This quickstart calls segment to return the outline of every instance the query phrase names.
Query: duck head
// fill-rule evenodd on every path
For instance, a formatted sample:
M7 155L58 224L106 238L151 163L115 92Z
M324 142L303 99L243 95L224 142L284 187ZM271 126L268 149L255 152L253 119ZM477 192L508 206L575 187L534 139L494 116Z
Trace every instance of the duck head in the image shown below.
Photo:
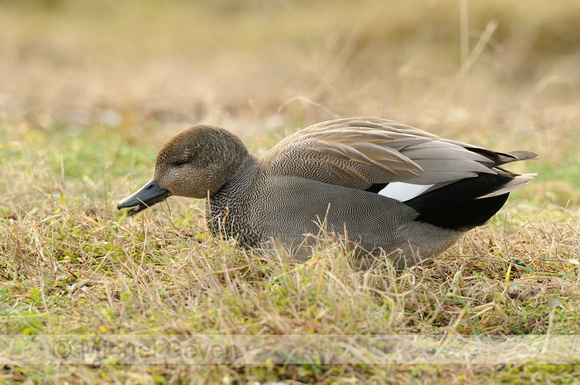
M184 130L169 140L161 149L156 160L154 178L148 182L137 192L119 202L117 206L118 209L131 208L126 212L129 216L133 215L164 200L171 195L195 198L205 198L214 194L237 173L241 164L249 155L248 150L239 138L227 131L217 127L205 125L198 125Z

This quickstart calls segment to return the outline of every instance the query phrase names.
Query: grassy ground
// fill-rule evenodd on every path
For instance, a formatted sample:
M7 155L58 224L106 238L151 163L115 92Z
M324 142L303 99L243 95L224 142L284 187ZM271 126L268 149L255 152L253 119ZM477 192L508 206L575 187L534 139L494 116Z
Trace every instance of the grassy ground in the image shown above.
M578 335L580 322L580 223L580 158L578 150L580 36L576 27L577 1L555 7L543 2L351 2L261 1L201 2L103 2L48 0L0 3L0 179L0 332L7 335L365 335ZM271 258L238 249L233 243L210 238L203 217L203 202L175 198L132 219L115 211L115 203L150 179L158 147L176 132L198 121L221 125L240 135L254 152L263 153L288 132L324 119L357 115L381 116L402 121L450 138L506 151L524 149L539 153L539 160L515 165L514 171L538 172L537 180L511 196L506 207L485 226L475 230L432 263L396 274L386 262L368 271L356 271L348 255L330 240L323 240L312 263L301 265L288 260L280 250ZM491 382L574 383L580 375L579 365L508 361L500 365L307 364L215 365L123 365L113 362L89 365L35 365L26 360L26 350L9 357L0 351L0 379L7 382L88 383L267 382L487 383ZM525 269L508 263L513 257L525 262Z

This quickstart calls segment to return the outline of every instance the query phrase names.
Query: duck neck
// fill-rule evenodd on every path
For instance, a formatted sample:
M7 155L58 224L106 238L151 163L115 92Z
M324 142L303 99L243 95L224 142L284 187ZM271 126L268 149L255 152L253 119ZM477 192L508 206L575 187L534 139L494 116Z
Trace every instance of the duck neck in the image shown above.
M214 194L206 200L206 218L208 226L213 233L222 237L233 237L243 244L254 245L257 241L256 236L252 234L248 231L247 220L247 215L244 211L247 206L246 200L251 196L251 191L256 180L259 168L259 160L254 156L250 154L239 166L237 173Z

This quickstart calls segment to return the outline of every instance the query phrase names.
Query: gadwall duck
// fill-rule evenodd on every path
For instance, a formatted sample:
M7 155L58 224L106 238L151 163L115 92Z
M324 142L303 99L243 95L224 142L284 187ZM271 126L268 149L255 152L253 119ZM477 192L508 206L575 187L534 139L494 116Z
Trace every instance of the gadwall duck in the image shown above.
M506 163L533 158L537 155L526 151L503 153L438 137L427 132L394 121L375 118L349 118L328 121L310 126L286 138L261 157L253 156L239 138L224 129L207 125L199 125L186 129L169 140L157 155L154 177L137 192L119 202L118 209L131 208L126 214L133 215L173 195L195 198L207 198L206 216L210 230L221 236L232 237L245 246L253 247L276 243L282 245L300 259L307 258L312 241L323 231L331 233L368 257L385 252L401 268L438 255L453 244L465 231L483 224L503 206L510 192L527 184L536 174L516 174L499 167Z

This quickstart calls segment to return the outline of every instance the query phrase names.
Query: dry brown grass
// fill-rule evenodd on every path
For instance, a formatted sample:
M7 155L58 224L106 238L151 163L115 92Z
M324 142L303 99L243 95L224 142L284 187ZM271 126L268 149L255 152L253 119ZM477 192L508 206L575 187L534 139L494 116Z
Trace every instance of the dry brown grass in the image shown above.
M5 48L0 59L0 334L11 335L319 335L578 335L580 259L578 121L578 34L572 19L575 1L565 7L548 6L542 2L522 3L488 2L468 3L468 25L460 29L458 2L338 2L330 11L325 3L237 1L217 6L208 3L173 2L166 5L55 0L40 4L0 2L0 45ZM325 239L314 259L305 265L289 260L282 250L264 253L241 250L232 242L213 239L207 232L201 202L175 198L137 218L127 218L114 210L115 202L150 178L156 149L176 131L199 121L222 125L240 135L256 153L262 153L293 129L327 118L369 114L400 120L451 138L501 150L527 149L539 153L539 160L515 166L514 171L538 172L538 179L511 196L506 206L489 224L470 233L436 260L403 272L394 272L387 260L364 272L356 269L347 252ZM11 358L4 355L0 346L0 380L9 382L142 383L284 381L288 382L483 383L507 381L572 383L579 374L577 366L514 362L499 366L441 365L361 365L285 364L196 366L192 365L33 365L27 350L13 347ZM469 36L467 54L460 55L462 37Z

